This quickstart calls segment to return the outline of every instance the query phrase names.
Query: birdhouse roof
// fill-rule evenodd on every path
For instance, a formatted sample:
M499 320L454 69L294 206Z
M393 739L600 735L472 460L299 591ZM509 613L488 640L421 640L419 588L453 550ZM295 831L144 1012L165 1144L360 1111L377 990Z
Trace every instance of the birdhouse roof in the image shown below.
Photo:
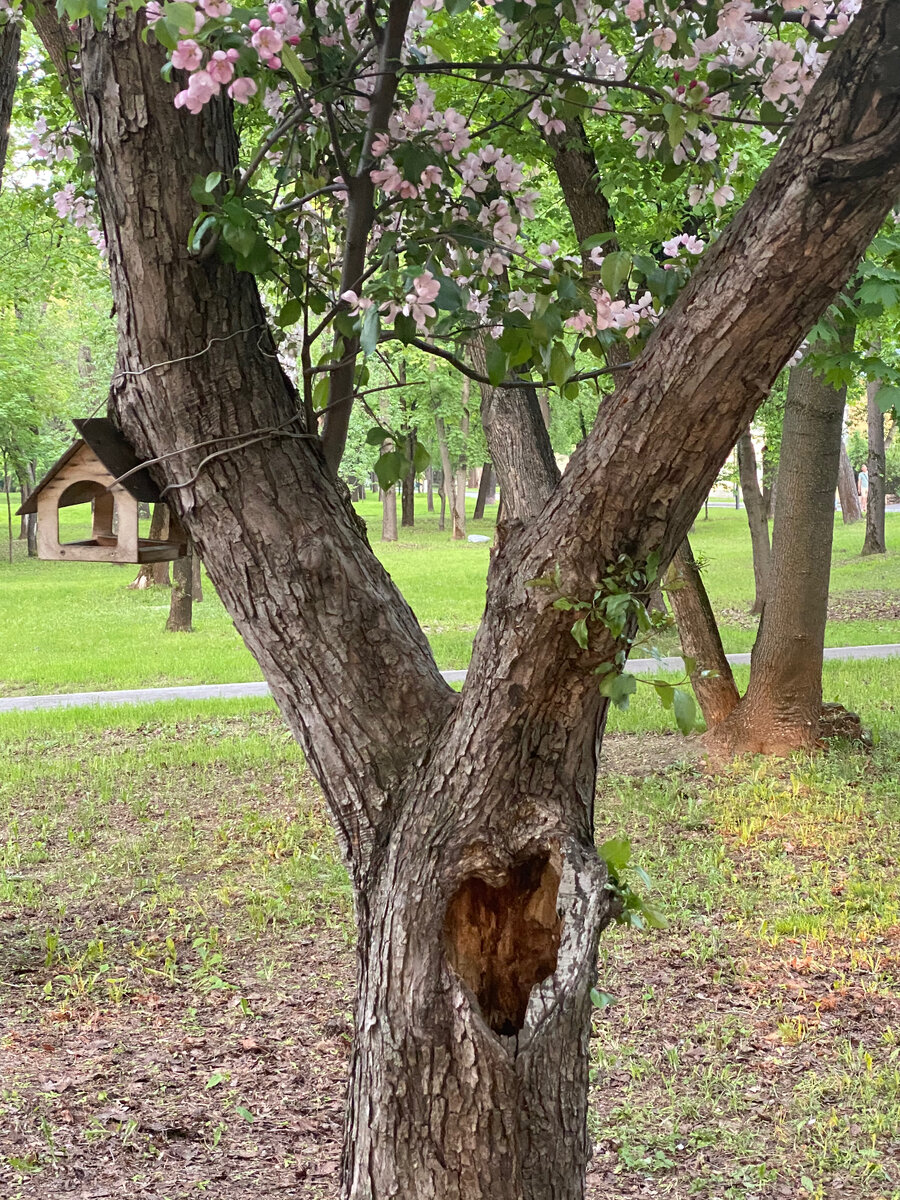
M84 420L74 420L73 424L80 435L43 477L18 510L18 515L36 512L38 496L47 484L58 475L81 448L86 445L90 451L109 473L112 482L139 466L139 460L131 446L111 420L104 418L92 418ZM154 503L160 501L160 493L146 469L142 468L121 481L120 486L139 502Z

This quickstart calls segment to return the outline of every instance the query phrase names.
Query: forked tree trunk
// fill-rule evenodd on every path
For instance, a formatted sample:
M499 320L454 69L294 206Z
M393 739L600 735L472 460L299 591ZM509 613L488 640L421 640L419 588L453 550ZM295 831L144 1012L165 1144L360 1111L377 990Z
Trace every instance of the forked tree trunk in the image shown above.
M7 20L4 24L0 24L0 190L2 190L3 177L8 147L10 125L17 75L20 45L21 25L18 21Z
M813 747L818 742L822 700L822 668L834 523L834 500L839 464L846 389L835 390L805 364L791 369L785 411L779 488L776 509L769 594L752 654L750 681L745 696L726 721L706 738L714 755L753 752L779 755Z
M166 625L166 632L192 632L193 582L193 556L189 554L174 560L172 566L172 574L173 578L169 613Z
M492 486L493 470L491 462L487 462L483 465L478 487L478 492L474 508L472 520L476 521L484 519L485 509Z
M722 722L738 704L740 698L730 664L725 654L715 616L688 539L686 537L676 551L666 577L666 591L674 613L684 657L695 659L696 666L690 677L694 692L708 729ZM705 677L703 672L714 672Z
M759 485L757 470L757 460L749 427L737 442L737 454L741 488L750 531L755 589L755 597L750 612L756 614L761 613L766 600L770 573L771 555L768 520L764 498Z
M838 483L838 490L844 525L853 524L862 519L862 511L858 494L855 474L849 458L846 446L842 440L840 451Z
M869 489L866 516L866 532L861 555L886 554L885 525L885 472L886 468L885 453L884 415L875 400L882 385L879 381L872 381L867 387L868 465Z
M120 358L110 397L114 416L161 486L195 479L169 494L230 615L257 659L324 792L350 871L355 893L359 982L341 1195L351 1200L580 1200L590 1145L586 1127L589 1015L598 934L610 914L605 871L593 846L592 811L604 707L594 671L620 648L599 625L584 652L571 637L571 615L554 608L554 590L529 584L557 572L568 595L592 596L599 576L622 555L672 557L735 441L790 354L847 278L896 197L900 171L890 67L900 41L887 0L870 0L845 36L747 207L711 249L559 479L543 422L533 422L527 386L515 387L491 412L489 447L501 481L507 526L491 559L484 621L476 636L468 683L458 696L442 681L424 634L375 556L316 436L298 437L298 396L280 368L252 276L189 253L191 182L212 170L234 173L236 150L229 110L219 95L196 116L174 108L157 47L142 42L134 13L79 23L87 119L120 331ZM371 186L365 159L349 184L349 206ZM43 36L66 38L49 3L41 6ZM228 438L234 450L213 459L195 445ZM388 49L371 108L392 76ZM398 0L388 36L405 22ZM507 467L526 465L527 488Z
M170 588L169 563L165 562L142 565L135 579L128 585L129 589L143 590L153 586ZM153 508L148 537L152 540L161 540L167 536L169 527L169 509L165 503L156 503Z

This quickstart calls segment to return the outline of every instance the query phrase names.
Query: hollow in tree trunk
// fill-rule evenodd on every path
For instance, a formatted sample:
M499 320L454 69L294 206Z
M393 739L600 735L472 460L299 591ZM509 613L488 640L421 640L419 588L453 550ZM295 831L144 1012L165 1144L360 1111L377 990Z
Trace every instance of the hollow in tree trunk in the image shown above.
M741 489L750 529L755 590L755 597L750 612L756 614L761 613L766 600L771 564L771 554L768 521L764 497L759 485L757 470L757 460L749 427L737 442L737 455Z
M858 493L855 474L845 444L842 440L840 451L838 483L838 491L844 524L852 524L861 520L863 516Z
M688 539L686 537L676 551L666 577L665 589L675 616L683 655L695 661L695 667L691 674L691 683L708 729L724 720L738 704L740 698L730 664L725 654L715 616ZM703 672L715 673L704 676Z
M486 462L482 468L481 477L478 484L478 492L474 508L472 520L477 521L484 518L486 504L490 493L493 474L493 470L491 462Z
M747 692L728 718L707 735L707 743L715 756L747 752L782 754L815 747L819 737L822 702L822 669L834 522L834 496L837 483L846 389L833 389L805 363L791 369L784 418L769 593L751 658L751 674Z
M882 386L879 380L868 383L867 394L868 455L868 468L869 488L866 515L866 532L861 555L886 554L885 523L885 451L884 414L878 405L876 397Z
M141 566L135 579L128 585L129 589L143 590L155 586L170 588L169 563L165 561L146 565ZM152 513L148 537L152 540L161 540L167 538L169 527L169 510L167 504L161 502L154 505Z
M189 553L172 562L172 587L169 613L166 625L166 632L192 632L193 582L193 555Z
M571 637L571 615L554 608L552 592L529 584L558 571L568 594L591 596L604 571L626 554L671 559L731 448L786 360L847 278L896 198L900 169L889 68L900 43L889 20L894 0L870 0L836 48L779 153L740 215L710 249L559 479L543 424L494 419L489 447L500 477L507 528L490 561L485 617L476 636L468 681L458 696L443 682L422 630L370 548L334 467L329 438L251 435L298 425L298 396L280 367L253 277L212 256L202 260L187 249L195 214L189 187L199 171L235 172L236 149L229 105L220 94L195 116L174 108L157 46L143 42L135 13L110 13L101 29L79 21L87 122L119 324L119 361L110 396L112 414L162 487L194 476L190 487L171 491L173 508L198 547L224 604L259 663L324 792L349 869L355 896L359 977L342 1184L343 1200L580 1200L590 1147L586 1123L590 1001L598 934L611 915L605 868L594 850L592 825L597 758L606 710L594 671L620 648L599 625L586 652ZM401 49L404 12L394 6L370 107L377 114ZM366 161L348 192L349 209L372 190ZM533 464L527 490L500 464L506 460ZM229 439L232 452L213 459L197 445ZM159 203L144 202L149 177ZM49 23L54 6L37 1Z

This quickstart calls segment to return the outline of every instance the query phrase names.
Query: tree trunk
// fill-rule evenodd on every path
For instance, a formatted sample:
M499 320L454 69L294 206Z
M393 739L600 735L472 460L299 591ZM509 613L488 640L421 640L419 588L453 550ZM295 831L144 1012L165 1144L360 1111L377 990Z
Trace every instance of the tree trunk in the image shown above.
M395 485L386 491L382 490L380 494L382 502L382 530L381 541L386 542L398 542L397 499L397 490Z
M35 513L22 515L20 534L20 539L25 538L27 546L27 555L31 558L37 557L37 517ZM36 484L36 461L30 461L25 470L20 476L20 494L23 502L30 495Z
M380 493L382 502L382 532L381 541L386 542L396 542L398 538L397 505L397 489L395 484L386 491L382 489ZM386 396L382 394L381 407L382 419L386 425L390 418L390 409L389 402ZM381 453L388 453L394 450L395 445L392 439L386 439L381 446Z
M202 564L199 555L192 549L191 555L192 571L192 600L194 604L199 603L203 601L202 573Z
M885 521L885 452L884 415L875 400L882 385L879 380L868 384L867 395L868 444L868 466L869 488L866 516L866 532L861 555L886 554Z
M148 564L141 566L135 579L128 585L129 589L143 590L155 586L167 588L171 586L169 574L169 563L165 561L160 563ZM169 510L167 504L163 502L154 505L151 518L151 522L148 535L151 540L161 540L167 537L169 526Z
M173 579L169 613L166 625L166 632L192 632L193 578L193 556L190 553L173 561L172 568Z
M478 491L472 519L476 521L483 519L486 505L492 487L493 471L491 462L486 462L483 466L480 480L478 486Z
M768 521L774 519L774 514L777 490L778 465L777 460L768 446L764 446L762 454L763 464L763 496L765 516Z
M751 537L755 587L755 598L750 611L757 614L763 611L769 583L771 555L768 523L763 495L759 486L756 456L749 427L737 442L737 452L740 481Z
M1 191L8 146L12 110L17 78L21 31L20 21L7 19L0 27L0 189Z
M862 515L855 474L849 458L846 446L842 439L840 451L838 482L838 490L844 525L855 523L862 519Z
M415 523L415 491L416 475L413 457L416 445L416 428L410 428L407 433L407 453L409 460L408 470L402 482L401 525L408 528L413 528Z
M781 754L812 747L818 742L822 699L822 669L834 522L834 495L837 484L846 390L831 388L805 364L791 369L785 412L779 489L776 509L769 594L751 659L751 675L747 692L729 718L706 739L714 754L754 753Z
M485 618L476 636L468 683L458 696L442 680L422 630L376 558L317 437L298 422L298 396L281 370L252 275L189 252L191 180L214 169L232 178L236 153L230 110L218 95L196 117L174 107L157 46L140 42L140 18L110 14L101 30L79 21L87 119L119 325L120 356L111 391L112 414L162 486L193 481L170 492L172 503L323 788L354 885L359 981L342 1185L344 1200L580 1200L590 1145L585 1124L590 1000L598 935L610 914L606 872L592 845L596 766L606 709L594 671L622 648L598 625L585 652L571 636L571 615L555 608L553 591L528 582L557 574L568 595L592 597L598 579L624 555L672 557L727 455L787 358L847 278L896 197L900 171L890 66L899 45L887 0L870 0L839 44L777 156L739 216L712 247L559 479L545 430L523 415L524 386L492 414L489 449L500 478L507 527L490 562ZM523 484L506 467L517 461L544 464ZM230 438L227 455L189 447Z
M694 692L708 729L722 722L738 704L740 698L730 664L725 654L715 616L688 539L686 537L676 551L666 579L666 592L674 612L684 657L695 659L696 666L690 677ZM716 673L704 677L703 671Z
M429 465L425 472L426 492L426 510L430 513L434 513L434 502L433 489L434 471L433 466Z
M463 484L461 492L454 472L452 468L443 418L438 417L435 421L442 466L441 504L441 518L439 528L444 530L444 501L449 507L453 540L461 540L465 538L465 477L463 472ZM460 493L464 502L460 508Z

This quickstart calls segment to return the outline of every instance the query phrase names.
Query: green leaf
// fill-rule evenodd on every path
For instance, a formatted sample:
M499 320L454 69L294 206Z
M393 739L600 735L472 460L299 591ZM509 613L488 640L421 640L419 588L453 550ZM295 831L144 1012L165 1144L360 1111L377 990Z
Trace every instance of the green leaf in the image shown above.
M323 409L327 406L330 390L330 380L328 375L324 375L316 384L313 390L312 399L313 407L318 411Z
M586 650L588 647L588 640L589 638L586 618L582 618L574 623L571 630L572 636L581 649Z
M682 734L687 735L694 730L696 723L696 707L694 699L690 694L682 689L675 688L673 698L673 708L677 726Z
M383 491L387 491L399 481L406 472L407 463L405 454L397 449L381 455L374 465L374 471Z
M452 312L458 312L464 308L464 302L461 289L455 281L446 276L439 276L440 288L435 304L437 309Z
M431 456L425 446L420 442L416 442L413 457L413 468L416 474L422 474L431 464Z
M672 708L675 690L673 686L663 681L654 681L653 686L662 705L666 710Z
M608 840L602 844L598 851L599 856L615 874L619 875L623 872L630 862L632 850L630 840L626 838L616 838Z
M360 334L360 345L366 356L374 353L378 344L380 333L380 316L377 308L374 304L366 309L362 322Z
M496 386L503 382L507 373L507 356L497 340L489 337L486 340L486 359L487 373L491 384Z
M556 588L557 584L556 579L547 576L533 578L525 581L524 586L529 587Z
M195 253L199 252L202 247L204 238L206 234L216 223L216 219L213 215L200 213L195 221L189 236L189 247Z
M206 1090L213 1088L230 1079L230 1073L226 1071L217 1071L212 1074L205 1085Z
M684 656L683 659L685 672L688 676L692 676L696 670L697 666L697 661L695 657L689 656Z
M651 902L642 900L640 904L640 910L646 921L649 926L656 929L663 929L668 928L668 921L661 909Z
M207 193L213 193L221 181L222 179L222 172L219 171L209 172L204 182L204 186Z
M583 254L588 254L594 249L602 245L611 240L615 239L616 235L615 231L610 231L604 233L593 235L583 241L580 248Z
M894 410L900 410L900 386L895 386L891 385L882 387L877 394L875 400L880 410L884 413Z
M608 698L617 707L623 710L628 708L630 696L636 692L637 682L632 674L622 673L616 675L608 674L602 678L599 687L600 694Z
M594 1007L603 1010L618 1003L618 998L609 993L601 991L593 987L590 992L590 998Z
M165 22L171 32L186 36L193 35L195 24L195 9L193 4L184 2L165 3L162 11Z
M303 305L298 299L292 298L285 303L281 309L277 319L277 323L281 328L285 328L298 322L303 314Z
M369 445L380 445L388 440L392 440L393 436L390 431L380 426L377 426L370 429L366 436L366 443Z
M549 374L551 381L559 387L564 385L575 370L574 360L565 347L557 342L552 349L550 359Z
M250 1123L254 1122L255 1118L252 1112L244 1106L238 1105L236 1107L236 1112L245 1120Z
M601 268L601 281L605 289L614 298L618 293L627 279L632 267L632 257L629 253L622 251L616 251L606 256Z
M561 597L552 604L554 608L561 611L569 611L575 608L575 604L569 599L565 597Z
M311 78L307 70L293 48L285 43L279 52L283 64L299 85L303 88L308 88L311 83Z

